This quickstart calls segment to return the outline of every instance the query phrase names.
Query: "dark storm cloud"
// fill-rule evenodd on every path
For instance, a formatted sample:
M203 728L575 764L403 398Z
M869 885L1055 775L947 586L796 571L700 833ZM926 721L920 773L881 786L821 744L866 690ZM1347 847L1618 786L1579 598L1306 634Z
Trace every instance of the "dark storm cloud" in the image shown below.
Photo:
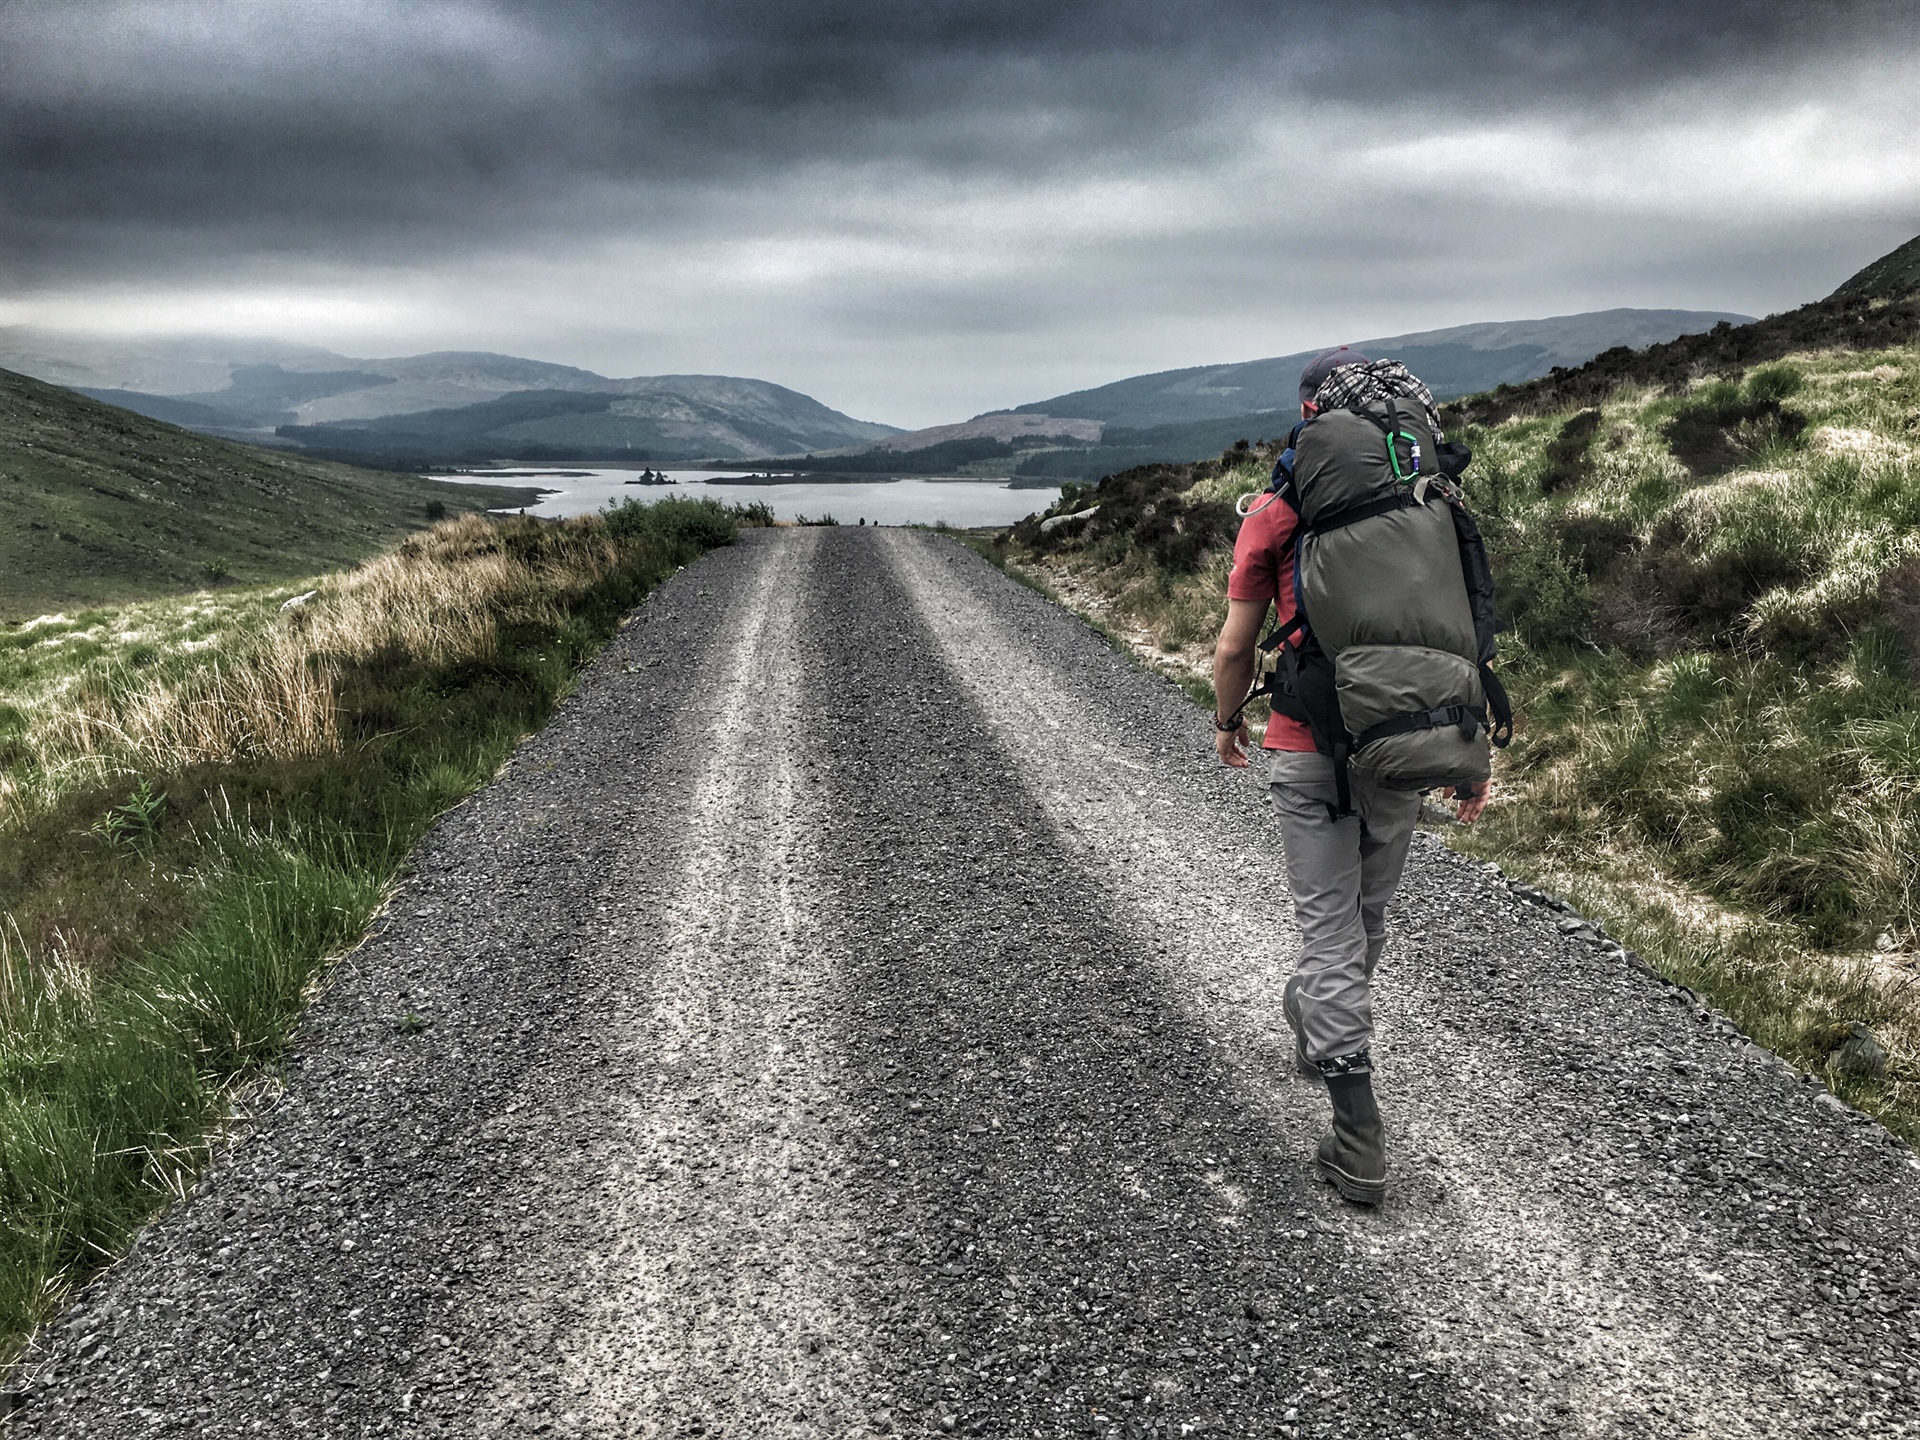
M1920 119L1905 102L1920 79L1911 3L1314 3L826 0L684 4L538 0L0 0L0 322L105 333L263 335L370 355L438 348L504 349L619 374L698 369L764 375L875 418L924 424L1147 370L1297 350L1337 339L1620 305L1763 311L1811 297L1920 227Z
M1400 116L1411 130L1446 115L1607 114L1681 78L1708 90L1724 76L1750 85L1828 55L1870 51L1912 23L1906 4L1347 5L980 3L502 4L43 4L0 7L0 262L16 285L238 266L246 274L290 256L318 263L396 262L479 249L539 230L639 224L661 235L696 233L715 222L710 193L790 177L794 167L888 166L906 172L1027 184L1105 170L1206 168L1241 145L1244 125L1286 101L1324 106L1325 144L1339 146L1345 109Z

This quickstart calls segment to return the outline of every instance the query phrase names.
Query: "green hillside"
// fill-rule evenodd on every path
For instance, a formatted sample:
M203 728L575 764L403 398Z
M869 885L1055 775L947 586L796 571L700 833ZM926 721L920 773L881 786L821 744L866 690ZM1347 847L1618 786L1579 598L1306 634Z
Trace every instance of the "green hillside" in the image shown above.
M1636 350L1620 346L1600 353L1587 363L1518 385L1505 385L1463 401L1455 408L1458 416L1477 424L1497 423L1510 417L1602 402L1626 385L1649 385L1669 389L1684 387L1701 376L1730 373L1797 353L1829 348L1864 351L1908 344L1920 336L1920 241L1919 237L1863 270L1827 298L1743 325L1719 324L1705 332Z
M846 444L852 422L805 396L760 382L721 380L712 382L719 399L704 399L669 391L634 393L569 390L523 390L494 399L426 411L308 425L281 424L275 433L317 454L399 468L481 463L502 458L555 461L685 461L717 457L749 458ZM881 427L865 426L862 438L871 438Z
M1858 272L1835 290L1834 296L1896 297L1920 289L1920 237L1916 237Z
M456 485L308 460L204 437L12 372L0 372L0 620L17 620L62 609L197 590L221 582L266 583L339 568L378 551L437 515L527 502L527 490Z
M1278 410L1143 428L1107 427L1098 445L1049 448L1025 456L1015 465L1012 473L1019 477L1058 480L1088 480L1144 465L1195 461L1216 455L1239 440L1251 441L1284 436L1298 418L1297 411Z
M1450 423L1476 452L1467 487L1493 556L1504 618L1502 667L1519 714L1515 743L1497 762L1497 798L1478 827L1449 831L1456 844L1571 897L1671 978L1709 996L1754 1035L1909 1135L1920 1135L1920 608L1920 296L1883 291L1835 296L1782 316L1676 342L1461 403ZM1051 514L1088 516L1042 532L1040 516L1010 531L997 553L1047 576L1211 701L1203 681L1224 602L1236 497L1264 485L1271 451L1229 451L1209 463L1139 468L1069 492Z

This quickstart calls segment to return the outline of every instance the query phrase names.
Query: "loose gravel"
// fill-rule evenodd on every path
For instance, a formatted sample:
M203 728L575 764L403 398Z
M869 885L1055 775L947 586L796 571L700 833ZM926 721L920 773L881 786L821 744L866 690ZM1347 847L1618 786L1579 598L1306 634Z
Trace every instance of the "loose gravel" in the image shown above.
M1277 839L1258 779L1214 766L1203 717L1070 616L941 537L889 529L757 531L662 586L498 782L438 826L386 916L313 1007L283 1085L192 1194L37 1339L15 1377L13 1427L27 1435L1047 1436L1920 1435L1920 1166L1909 1151L1547 898L1419 837L1380 976L1378 1055L1395 1190L1378 1212L1345 1207L1310 1168L1325 1096L1291 1079L1278 995L1291 940Z

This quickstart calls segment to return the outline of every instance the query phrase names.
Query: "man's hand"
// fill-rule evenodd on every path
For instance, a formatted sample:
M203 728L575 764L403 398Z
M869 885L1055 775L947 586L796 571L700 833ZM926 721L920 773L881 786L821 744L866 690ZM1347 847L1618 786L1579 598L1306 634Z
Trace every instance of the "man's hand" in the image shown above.
M1234 730L1220 730L1216 724L1215 733L1216 751L1222 763L1230 767L1243 768L1249 764L1247 749L1249 730L1243 719Z
M1483 812L1490 797L1492 786L1490 780L1472 785L1457 787L1454 794L1457 821L1463 824L1470 824L1477 820Z

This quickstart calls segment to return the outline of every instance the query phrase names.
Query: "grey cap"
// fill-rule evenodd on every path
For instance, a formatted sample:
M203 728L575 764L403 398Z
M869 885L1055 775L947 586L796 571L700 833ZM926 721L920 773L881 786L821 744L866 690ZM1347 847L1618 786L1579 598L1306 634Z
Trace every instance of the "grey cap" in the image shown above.
M1321 386L1334 369L1345 365L1368 363L1371 358L1351 347L1342 345L1325 350L1314 356L1302 372L1298 394L1302 404L1310 403Z

